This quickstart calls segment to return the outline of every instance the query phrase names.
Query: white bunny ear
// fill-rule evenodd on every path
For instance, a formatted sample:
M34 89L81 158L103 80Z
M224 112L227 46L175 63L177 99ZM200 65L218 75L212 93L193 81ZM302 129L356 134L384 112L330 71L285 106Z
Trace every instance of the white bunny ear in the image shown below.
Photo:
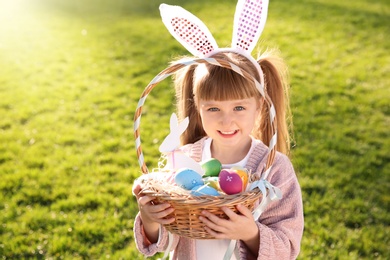
M241 49L250 54L256 45L259 38L264 28L266 21L267 17L268 5L268 0L239 0L237 4L236 9L234 20L233 35L232 44L231 48Z
M178 124L178 119L176 114L174 113L173 112L170 118L170 131L172 132L177 128Z
M180 135L187 129L189 122L189 120L187 116L183 121L179 123L178 120L177 115L173 112L170 118L170 132L166 138L164 140L160 146L159 149L160 152L168 152L173 151L180 146Z
M189 118L187 117L179 123L177 131L179 132L177 133L181 135L187 128L189 124Z
M187 129L189 122L189 118L187 117L179 123L178 120L177 115L174 113L172 113L170 120L170 129L171 133L175 133L176 135L180 135Z
M160 11L163 22L171 34L193 55L197 57L203 57L218 47L215 40L210 32L203 22L195 16L189 12L182 8L178 6L173 6L165 4L160 4Z

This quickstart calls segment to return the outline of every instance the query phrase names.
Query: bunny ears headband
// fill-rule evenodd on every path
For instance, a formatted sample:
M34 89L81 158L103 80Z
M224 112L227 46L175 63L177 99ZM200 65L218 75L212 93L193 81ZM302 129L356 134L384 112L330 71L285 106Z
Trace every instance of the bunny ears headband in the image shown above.
M172 6L164 4L160 4L160 11L163 22L169 31L174 37L178 41L195 57L204 58L210 57L214 54L224 51L237 53L245 57L252 62L259 72L262 86L264 86L264 77L261 69L256 60L252 57L251 53L257 43L264 28L266 22L268 6L268 0L239 0L237 4L234 19L233 36L231 48L219 48L211 33L203 22L191 13L178 6Z

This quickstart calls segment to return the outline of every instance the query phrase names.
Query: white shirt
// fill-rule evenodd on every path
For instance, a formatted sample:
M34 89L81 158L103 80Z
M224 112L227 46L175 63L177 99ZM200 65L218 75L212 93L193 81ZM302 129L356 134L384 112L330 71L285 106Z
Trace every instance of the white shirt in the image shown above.
M196 251L197 259L202 260L210 260L208 259L219 260L223 258L229 246L230 240L226 239L209 239L211 240L205 239L207 240L196 240ZM231 168L235 166L245 167L252 149L255 147L256 142L260 142L252 137L252 142L251 147L247 155L240 161L236 163L232 164L223 164L222 167L226 169ZM211 151L211 147L212 139L208 138L204 141L204 145L202 155L202 161L208 160L208 159L212 158ZM238 259L234 253L231 259L236 260Z

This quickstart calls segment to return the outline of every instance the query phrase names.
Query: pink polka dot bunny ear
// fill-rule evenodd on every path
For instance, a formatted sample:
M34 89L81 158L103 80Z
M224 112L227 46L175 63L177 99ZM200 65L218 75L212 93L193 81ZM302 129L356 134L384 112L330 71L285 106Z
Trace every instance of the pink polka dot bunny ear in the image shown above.
M219 47L209 30L201 20L186 10L178 6L172 6L165 4L160 4L160 11L163 22L169 31L174 37L178 41L192 54L197 57L203 57Z
M232 46L230 47L240 49L250 54L256 45L264 28L266 21L267 17L268 5L268 0L239 0L237 4L236 9L234 20Z
M174 37L178 41L192 54L196 57L203 58L207 58L219 52L234 52L242 55L248 58L259 72L260 78L260 84L258 88L261 93L264 91L264 77L260 66L251 54L264 28L267 18L268 4L268 0L238 0L234 19L233 36L231 48L219 48L215 40L207 27L200 19L181 7L177 6L172 6L165 4L160 4L160 11L163 22L169 31Z

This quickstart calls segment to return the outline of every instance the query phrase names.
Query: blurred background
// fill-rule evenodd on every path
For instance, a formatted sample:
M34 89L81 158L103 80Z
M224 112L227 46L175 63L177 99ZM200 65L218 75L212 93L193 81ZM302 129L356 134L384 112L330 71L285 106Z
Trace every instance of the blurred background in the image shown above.
M143 259L134 245L132 226L138 209L131 191L133 180L141 175L134 148L133 117L138 100L144 88L155 75L165 68L172 59L188 53L169 33L162 23L158 9L162 1L120 0L0 0L0 256L4 259L34 258L41 259ZM390 5L389 1L349 0L345 1L327 0L270 0L267 24L257 49L279 48L289 67L291 80L291 107L294 121L292 160L302 188L305 214L305 228L300 259L387 259L390 254L389 202L390 178L390 93L389 89L390 59ZM146 101L141 124L142 142L148 167L156 167L159 157L158 146L169 130L169 116L174 110L174 96L170 80L166 80L155 88ZM208 27L221 47L230 45L236 0L180 1L166 0L167 4L179 4L199 17Z

